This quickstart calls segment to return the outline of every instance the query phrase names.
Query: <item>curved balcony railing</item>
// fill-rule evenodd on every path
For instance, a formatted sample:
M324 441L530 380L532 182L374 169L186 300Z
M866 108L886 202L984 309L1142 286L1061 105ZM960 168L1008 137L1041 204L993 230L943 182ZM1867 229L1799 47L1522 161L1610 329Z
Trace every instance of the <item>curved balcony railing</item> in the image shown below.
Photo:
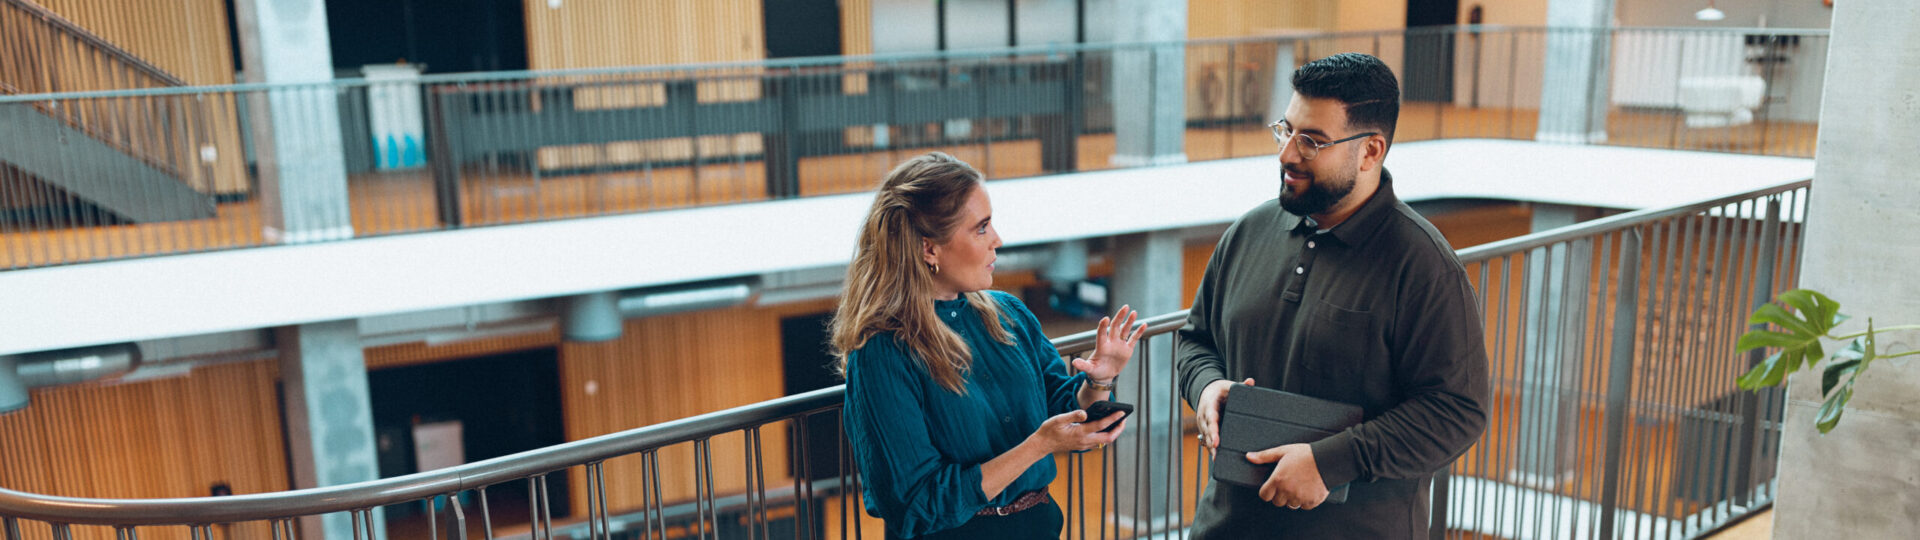
M1486 322L1492 386L1490 429L1476 445L1433 481L1433 528L1450 538L1698 538L1772 503L1783 394L1739 392L1732 381L1757 358L1733 351L1748 311L1796 281L1811 181L1803 180L1698 203L1632 212L1459 251ZM879 536L877 520L862 517L858 478L841 434L809 428L811 417L837 417L844 389L836 387L450 468L348 485L226 497L156 500L86 499L0 491L0 527L7 540L177 538L297 538L326 518L361 539L381 538L382 507L405 504L417 516L407 538L593 538L727 537L858 538ZM1174 312L1145 319L1148 337L1130 365L1120 399L1138 404L1130 437L1102 451L1058 456L1062 472L1052 489L1066 511L1069 537L1167 537L1183 532L1208 472L1190 429L1190 413L1176 395L1168 352L1187 314ZM585 503L556 512L546 485L556 474L583 488ZM1054 340L1063 355L1090 351L1091 332ZM838 440L837 456L811 457L809 436ZM489 499L489 490L523 482L525 499ZM837 458L836 471L810 468Z
M1374 52L1400 71L1406 91L1397 141L1471 137L1533 140L1542 132L1540 103L1566 101L1552 92L1545 51L1554 40L1584 41L1609 50L1603 144L1811 157L1824 67L1826 31L1720 28L1562 28L1475 26L1137 44L1097 44L714 64L435 75L399 80L346 79L307 85L241 85L0 96L0 108L56 103L61 111L95 111L110 123L166 125L183 133L221 137L214 146L161 138L205 175L194 186L221 201L212 218L137 225L89 217L87 202L54 197L30 181L0 179L0 271L102 260L260 246L280 241L260 232L271 227L290 237L354 238L865 191L906 153L940 149L968 160L996 179L1112 168L1141 159L1116 159L1116 117L1138 113L1114 103L1133 87L1114 83L1116 77L1178 78L1181 95L1154 98L1183 106L1181 132L1185 159L1194 161L1270 155L1274 146L1264 126L1284 103L1285 74L1304 61L1342 51ZM344 191L309 190L313 197L339 199L306 206L347 210L272 224L253 162L275 131L299 135L338 133L341 151L299 171L344 169ZM83 155L44 155L49 175L90 165ZM196 107L215 112L177 120L172 112ZM28 133L36 141L58 133Z

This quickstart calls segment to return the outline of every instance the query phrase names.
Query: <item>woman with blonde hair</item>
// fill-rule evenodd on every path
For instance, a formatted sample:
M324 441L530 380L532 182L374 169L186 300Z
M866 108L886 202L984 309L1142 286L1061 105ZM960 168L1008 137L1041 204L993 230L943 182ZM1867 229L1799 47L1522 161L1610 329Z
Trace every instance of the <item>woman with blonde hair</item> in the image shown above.
M831 344L847 386L843 421L862 477L867 511L884 519L888 538L1059 538L1064 518L1046 491L1055 475L1054 452L1089 450L1115 440L1125 426L1120 413L1089 420L1083 407L1108 397L1145 327L1133 330L1138 315L1125 306L1098 324L1096 349L1091 358L1072 361L1079 373L1071 375L1032 313L1013 295L989 290L999 237L991 222L991 205L978 170L946 154L935 152L908 160L886 175L866 219L831 328Z

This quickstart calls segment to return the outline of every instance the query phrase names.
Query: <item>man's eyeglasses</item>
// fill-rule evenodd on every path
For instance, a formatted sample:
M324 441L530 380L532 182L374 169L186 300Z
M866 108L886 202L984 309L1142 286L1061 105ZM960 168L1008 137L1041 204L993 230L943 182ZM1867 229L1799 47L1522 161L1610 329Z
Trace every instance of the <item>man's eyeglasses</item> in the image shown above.
M1280 152L1284 153L1289 143L1296 145L1302 160L1312 160L1324 149L1338 144L1379 134L1375 132L1365 132L1341 139L1323 143L1318 142L1305 134L1293 132L1292 128L1284 119L1268 125L1276 142L1280 147Z

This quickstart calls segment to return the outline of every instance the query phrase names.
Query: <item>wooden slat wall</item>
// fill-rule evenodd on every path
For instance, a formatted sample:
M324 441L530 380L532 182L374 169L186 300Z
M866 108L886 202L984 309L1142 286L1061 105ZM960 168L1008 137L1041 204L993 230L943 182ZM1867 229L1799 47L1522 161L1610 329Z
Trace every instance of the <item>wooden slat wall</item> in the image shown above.
M526 0L525 5L529 68L536 70L750 61L766 58L760 0L564 0L551 4L546 0ZM762 143L757 133L648 141L544 148L537 155L540 165L547 168L568 169L662 160L672 161L704 157L759 154ZM655 83L631 83L576 90L575 106L586 108L654 107L664 99L664 89ZM756 70L707 70L702 76L737 75L743 79L700 83L696 92L701 102L758 99L759 89Z
M58 13L82 27L193 85L232 84L234 72L225 4L220 0L30 0Z
M735 61L765 58L760 0L565 0L552 4L546 0L525 1L529 63L532 70Z
M185 182L206 193L239 193L248 190L235 108L230 95L203 100L187 97L122 100L73 100L63 105L78 113L87 128L131 149L141 157L158 160L180 171ZM39 4L113 45L191 85L232 84L234 70L224 3L220 0L39 0ZM0 55L20 57L40 56L42 62L0 70L0 80L28 93L160 87L158 80L136 73L125 64L91 48L79 46L75 38L51 32L45 25L24 20L0 21L0 28L12 35L0 45L14 50L0 51ZM212 145L216 158L210 163L202 162L202 145Z
M369 371L449 360L472 358L537 348L557 346L561 341L560 331L556 328L546 331L493 337L433 345L422 342L404 343L385 346L366 348L364 354L366 367Z
M215 365L196 369L188 376L123 384L87 384L34 390L30 407L0 417L0 487L31 493L79 497L158 498L206 496L214 483L227 483L236 495L288 490L284 444L275 387L277 364L275 359ZM185 538L184 528L142 529L142 538ZM80 528L75 531L78 538L112 538L112 529ZM48 538L43 527L27 527L28 538ZM265 534L264 525L252 524L234 529Z
M562 394L568 440L577 440L781 397L784 393L783 361L779 323L782 317L832 310L830 300L761 308L742 307L628 320L622 338L604 343L563 343L560 353ZM608 506L615 511L641 506L641 460L635 456L606 462ZM684 444L660 451L661 483L665 501L685 500L694 493L692 447ZM738 493L746 487L742 436L732 434L713 441L717 493ZM785 424L769 425L760 435L769 485L790 485ZM574 501L586 501L584 472L576 469L569 484Z

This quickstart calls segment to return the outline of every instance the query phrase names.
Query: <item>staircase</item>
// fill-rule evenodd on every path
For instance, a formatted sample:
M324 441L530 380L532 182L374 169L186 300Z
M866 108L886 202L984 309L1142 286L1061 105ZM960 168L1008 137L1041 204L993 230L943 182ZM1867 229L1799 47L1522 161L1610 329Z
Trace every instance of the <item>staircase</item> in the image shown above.
M0 165L24 174L14 176L62 193L122 219L135 223L209 218L214 216L214 198L191 185L195 168L205 168L201 154L210 141L204 107L190 96L95 97L0 102ZM9 36L0 47L0 96L187 86L185 82L30 0L0 0L0 33ZM0 210L10 210L35 203L11 190L0 190Z

